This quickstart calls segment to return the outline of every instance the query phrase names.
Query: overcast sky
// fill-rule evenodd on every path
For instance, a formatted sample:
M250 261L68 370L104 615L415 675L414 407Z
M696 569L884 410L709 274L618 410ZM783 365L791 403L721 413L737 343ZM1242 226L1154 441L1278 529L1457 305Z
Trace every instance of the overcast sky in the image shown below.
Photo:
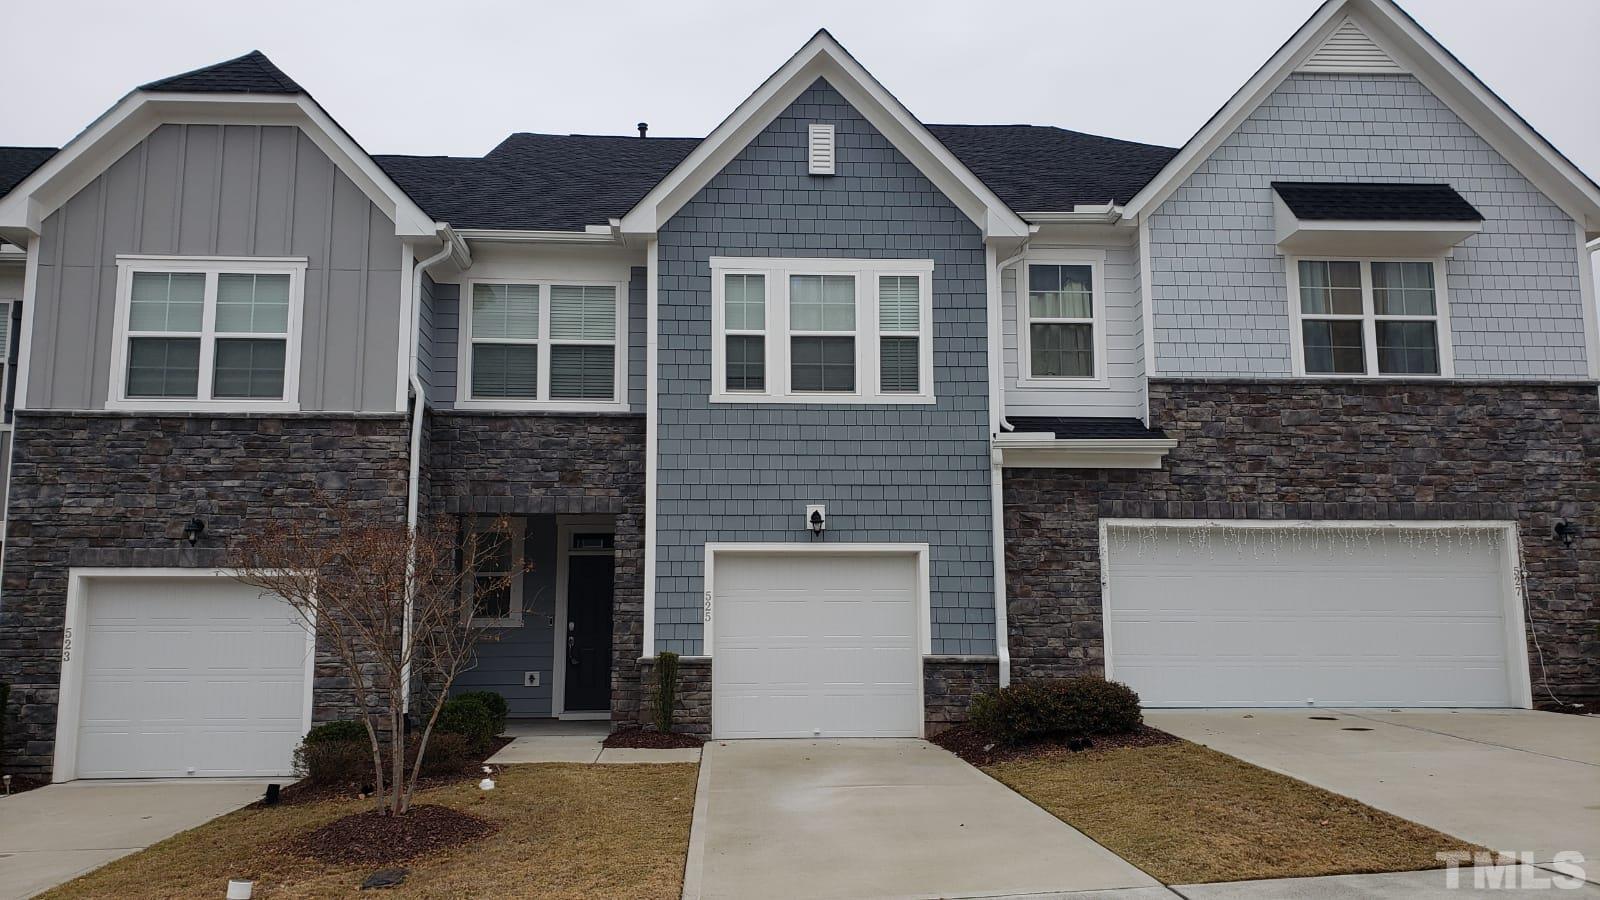
M60 0L10 4L0 43L7 88L0 92L0 144L60 146L137 84L260 49L307 89L371 152L481 155L512 131L625 134L645 120L655 135L705 135L819 27L826 27L924 122L1047 124L1176 147L1189 137L1318 6L1317 0L1059 0L1052 2L821 0L799 5L691 0L538 2L282 0L273 3ZM1592 91L1600 82L1600 1L1586 0L1402 0L1405 8L1559 148L1592 175L1600 174L1600 111Z

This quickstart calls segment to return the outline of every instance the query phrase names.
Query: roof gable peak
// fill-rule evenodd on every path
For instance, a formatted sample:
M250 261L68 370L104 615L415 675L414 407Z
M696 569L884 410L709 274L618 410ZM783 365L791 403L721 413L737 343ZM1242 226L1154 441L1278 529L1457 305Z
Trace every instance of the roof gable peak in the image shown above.
M307 92L280 69L261 51L253 50L238 57L154 81L141 86L140 90L151 92L194 93L241 93L294 94Z

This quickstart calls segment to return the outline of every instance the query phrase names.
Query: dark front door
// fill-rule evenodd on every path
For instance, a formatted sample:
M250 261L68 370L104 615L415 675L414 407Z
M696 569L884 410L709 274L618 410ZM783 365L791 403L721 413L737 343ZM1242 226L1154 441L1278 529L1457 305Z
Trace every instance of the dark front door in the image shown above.
M564 707L566 711L604 711L610 709L613 603L613 556L608 555L572 555L568 563L567 643Z

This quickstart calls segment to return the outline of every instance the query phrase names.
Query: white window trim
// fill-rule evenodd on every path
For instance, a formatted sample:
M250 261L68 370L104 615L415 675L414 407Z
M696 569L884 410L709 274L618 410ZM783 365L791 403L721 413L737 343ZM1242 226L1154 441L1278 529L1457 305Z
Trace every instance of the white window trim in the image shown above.
M302 257L253 257L118 255L115 318L107 410L141 411L262 412L294 412L300 409L299 389L305 285L308 260ZM194 333L202 342L196 398L131 398L126 396L126 374L132 280L134 272L161 273L204 273L207 277L201 331ZM219 274L286 274L290 275L289 312L283 398L275 400L230 398L213 400L215 327L216 289Z
M12 311L19 301L7 298L0 298L0 316L6 324L6 340L0 346L0 407L3 407L10 380L10 369L13 361L10 350L14 338L11 332L15 331L12 321ZM0 415L0 433L11 431L13 427L13 422L4 421L3 415ZM2 485L0 485L0 502L4 501L5 493ZM0 509L0 522L3 522L6 511Z
M712 381L710 399L713 403L872 405L928 404L936 402L933 373L932 282L934 263L930 260L891 260L711 257L712 280ZM856 328L851 332L794 331L793 335L854 336L856 352L856 390L852 392L797 392L790 389L789 346L789 276L794 275L838 275L854 275L856 290ZM726 391L726 336L724 308L724 276L731 274L764 274L767 288L765 317L766 367L764 391ZM919 318L919 392L887 393L880 390L879 356L881 331L878 319L878 280L880 276L918 276L920 291ZM910 337L911 332L889 334Z
M476 277L462 280L458 305L458 336L456 408L472 410L578 412L624 412L628 411L627 394L628 320L630 309L627 281L531 276L527 277ZM508 284L537 286L539 294L539 337L534 341L510 341L506 342L538 345L537 395L548 399L552 344L605 346L607 342L576 340L552 341L549 328L550 310L550 290L552 286L593 287L610 287L615 290L616 306L614 348L613 392L611 400L580 400L477 398L471 397L472 352L473 346L471 304L473 287L478 284Z
M523 592L526 573L522 571L526 557L526 519L513 517L508 520L512 548L511 561L512 570L516 575L509 586L508 616L502 617L480 617L475 614L475 599L476 579L475 572L469 571L463 580L462 589L467 593L465 608L470 624L474 627L505 628L520 628L523 624ZM493 533L501 521L497 519L474 519L469 526L472 534Z
M1018 373L1017 386L1021 388L1088 389L1106 389L1110 388L1107 359L1107 303L1104 282L1106 255L1104 250L1032 250L1022 259L1017 283ZM1091 301L1093 315L1088 319L1070 321L1091 324L1094 359L1094 375L1087 377L1055 376L1036 376L1032 374L1030 340L1032 318L1029 300L1030 266L1035 265L1085 265L1091 268Z
M1294 376L1312 379L1345 380L1401 380L1450 378L1454 376L1454 366L1446 275L1445 258L1322 256L1284 256L1291 328L1290 336ZM1330 261L1357 262L1360 267L1363 312L1360 316L1308 315L1302 313L1298 268L1300 261ZM1432 264L1434 274L1435 316L1376 316L1371 267L1372 262L1415 262ZM1333 319L1360 320L1362 324L1364 364L1367 371L1360 374L1346 373L1310 373L1306 370L1302 320L1308 318L1314 320ZM1438 374L1420 373L1382 373L1378 371L1376 324L1380 319L1384 321L1432 321L1436 323L1436 336L1439 370Z

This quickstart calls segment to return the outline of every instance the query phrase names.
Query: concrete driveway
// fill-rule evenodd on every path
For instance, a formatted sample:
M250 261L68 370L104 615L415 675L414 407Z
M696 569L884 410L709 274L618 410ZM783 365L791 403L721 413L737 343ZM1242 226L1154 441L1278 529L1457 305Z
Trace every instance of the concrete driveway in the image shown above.
M816 740L710 742L702 758L685 883L684 898L742 898L780 895L791 898L972 897L1156 886L1149 876L946 751L920 740Z
M1600 860L1600 718L1521 710L1232 710L1150 710L1145 719L1155 727L1492 849L1536 853L1538 862L1548 862L1556 851L1577 850L1589 861Z
M208 780L198 781L78 781L50 785L0 800L0 900L28 897L251 802L262 796L266 781Z

